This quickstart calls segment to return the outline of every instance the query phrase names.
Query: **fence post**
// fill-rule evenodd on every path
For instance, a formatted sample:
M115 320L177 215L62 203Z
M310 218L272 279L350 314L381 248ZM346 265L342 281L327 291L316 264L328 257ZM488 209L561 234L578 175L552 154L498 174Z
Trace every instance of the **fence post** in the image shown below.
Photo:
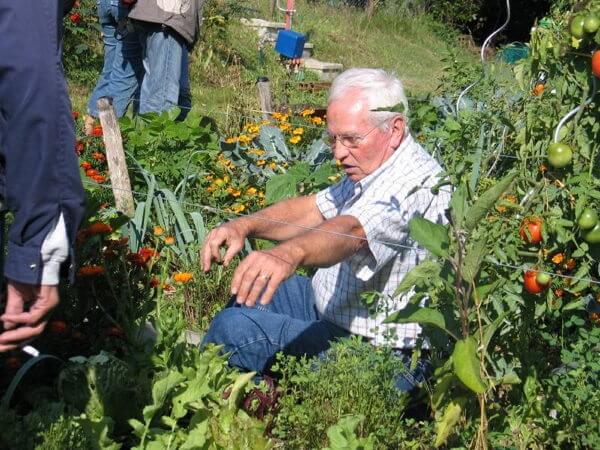
M268 77L258 77L257 81L259 100L261 108L263 120L269 119L269 116L272 110L270 84Z
M106 149L107 161L110 174L110 179L115 199L116 208L129 217L134 217L135 209L134 201L131 189L131 185L126 163L122 139L116 115L108 98L102 97L97 101L100 122L103 130L103 138Z

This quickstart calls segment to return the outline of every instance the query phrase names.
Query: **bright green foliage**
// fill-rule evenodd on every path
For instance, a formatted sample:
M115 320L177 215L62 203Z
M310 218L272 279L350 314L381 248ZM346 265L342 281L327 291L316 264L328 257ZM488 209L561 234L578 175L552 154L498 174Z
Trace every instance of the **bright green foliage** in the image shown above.
M407 396L394 387L394 378L405 369L401 361L387 348L376 349L356 338L339 341L322 357L309 360L301 360L291 357L279 361L278 370L283 376L281 388L285 394L281 400L281 406L276 418L274 434L283 439L292 448L322 448L327 446L326 430L338 422L339 418L347 414L361 414L366 418L356 428L356 436L363 438L371 436L376 448L400 448L409 440L403 419Z
M341 418L337 424L330 427L326 432L330 442L330 447L325 448L324 450L374 450L374 444L372 436L361 438L356 437L355 431L359 424L365 420L364 416L358 416L354 415Z

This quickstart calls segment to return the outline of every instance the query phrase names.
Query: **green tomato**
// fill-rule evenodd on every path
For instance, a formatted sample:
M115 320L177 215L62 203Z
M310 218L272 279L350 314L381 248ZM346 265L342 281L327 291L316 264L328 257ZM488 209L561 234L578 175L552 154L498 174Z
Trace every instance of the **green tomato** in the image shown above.
M583 233L582 234L583 239L587 242L593 244L600 243L600 223L597 223L592 229Z
M584 20L583 27L584 31L588 33L595 33L598 29L600 26L600 19L593 13L591 13L586 16Z
M579 39L583 38L585 33L584 29L584 25L585 19L583 16L577 16L573 17L570 23L570 30L571 36L575 37L575 38Z
M594 227L598 222L598 215L596 211L590 208L585 208L581 214L578 219L578 226L583 230L588 230Z
M567 144L560 142L550 144L548 151L548 158L549 162L553 167L558 168L562 168L567 166L571 162L572 156L572 150Z
M550 283L551 279L551 277L549 274L540 272L541 273L538 273L536 277L536 281L539 285L546 286Z

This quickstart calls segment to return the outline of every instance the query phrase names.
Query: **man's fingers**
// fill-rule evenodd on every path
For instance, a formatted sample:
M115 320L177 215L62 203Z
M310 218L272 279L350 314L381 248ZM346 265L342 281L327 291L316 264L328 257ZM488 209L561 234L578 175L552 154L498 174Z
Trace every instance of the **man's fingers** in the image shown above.
M250 268L245 270L243 275L240 279L237 285L237 290L236 294L238 303L246 303L252 287L256 280L259 275L258 271L254 268Z
M223 264L227 267L235 256L236 256L243 247L243 242L240 242L236 241L234 242L228 243L229 245L225 254L223 258Z
M45 327L46 322L42 322L34 326L21 326L15 329L6 331L0 334L0 346L14 346L19 344L25 341L33 338L41 334ZM7 351L10 348L6 348Z
M274 294L279 286L282 280L277 280L272 278L269 281L266 288L264 290L260 299L260 305L266 305L270 303L272 299Z
M269 281L270 276L263 274L259 274L254 280L250 288L249 293L245 299L245 304L248 306L253 306L264 290L267 285Z

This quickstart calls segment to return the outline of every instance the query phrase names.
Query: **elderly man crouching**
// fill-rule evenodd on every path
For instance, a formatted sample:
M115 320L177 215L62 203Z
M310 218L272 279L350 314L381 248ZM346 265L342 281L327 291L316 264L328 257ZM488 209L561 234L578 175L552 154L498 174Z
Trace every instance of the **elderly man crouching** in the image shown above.
M407 226L409 219L417 215L441 223L449 201L449 193L432 194L429 188L437 183L441 167L409 134L405 114L374 110L403 104L407 112L407 103L401 81L380 69L350 69L339 75L332 84L327 109L327 140L346 175L342 181L316 194L282 201L254 214L227 222L209 233L202 249L203 270L208 271L215 260L227 265L242 248L245 238L253 237L279 241L275 248L251 252L236 269L231 286L232 304L216 316L203 340L205 344L210 342L223 345L231 365L246 370L262 372L269 368L278 352L295 355L315 355L327 349L336 338L357 334L377 345L388 344L404 353L409 353L415 345L421 330L417 324L383 325L384 314L370 315L360 296L365 292L376 291L391 297L404 275L424 256L409 239ZM299 265L319 268L311 279L293 274ZM407 299L393 299L392 311L405 307ZM400 388L409 391L415 384L411 376ZM220 248L227 248L222 259Z

